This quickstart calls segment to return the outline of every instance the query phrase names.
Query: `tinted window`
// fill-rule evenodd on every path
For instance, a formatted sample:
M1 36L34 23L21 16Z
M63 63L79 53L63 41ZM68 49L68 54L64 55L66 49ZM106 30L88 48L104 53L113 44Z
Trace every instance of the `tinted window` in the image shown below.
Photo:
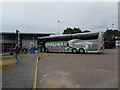
M98 39L98 37L99 33L93 33L89 34L78 34L72 35L60 36L50 37L38 39L41 41L47 42L48 41L67 41L73 39L78 39L85 40Z

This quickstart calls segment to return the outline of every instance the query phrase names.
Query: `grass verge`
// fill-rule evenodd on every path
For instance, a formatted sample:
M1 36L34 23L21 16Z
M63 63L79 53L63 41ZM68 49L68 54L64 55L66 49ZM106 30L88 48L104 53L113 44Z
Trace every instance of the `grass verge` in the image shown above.
M0 70L2 72L8 69L11 65L11 64L7 65L2 65L2 70Z
M6 70L12 65L16 62L16 57L14 56L9 56L11 57L7 56L9 57L1 56L0 57L0 72L2 72ZM20 57L20 59L24 57L24 54L21 54Z
M2 61L3 60L15 59L15 56L11 57L2 57Z

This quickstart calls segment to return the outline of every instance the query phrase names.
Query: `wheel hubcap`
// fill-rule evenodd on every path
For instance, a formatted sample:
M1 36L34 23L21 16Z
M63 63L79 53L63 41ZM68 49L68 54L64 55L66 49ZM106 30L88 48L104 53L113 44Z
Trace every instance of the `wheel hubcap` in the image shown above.
M76 53L77 52L75 48L73 51L73 53Z
M81 48L80 53L83 53L85 51L82 49Z

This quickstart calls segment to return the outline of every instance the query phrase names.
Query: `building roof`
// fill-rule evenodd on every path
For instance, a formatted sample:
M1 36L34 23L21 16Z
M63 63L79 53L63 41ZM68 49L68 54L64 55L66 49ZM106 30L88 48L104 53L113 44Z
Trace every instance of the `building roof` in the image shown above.
M54 33L19 33L22 35L54 35ZM15 35L17 33L13 32L0 32L0 34L5 35Z

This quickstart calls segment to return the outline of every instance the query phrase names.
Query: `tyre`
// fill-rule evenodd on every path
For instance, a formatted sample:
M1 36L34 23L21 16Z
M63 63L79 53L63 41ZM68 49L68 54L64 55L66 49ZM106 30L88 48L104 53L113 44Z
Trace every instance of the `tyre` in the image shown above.
M72 53L77 53L77 49L75 48L73 48L72 51Z
M79 54L80 52L81 54L86 52L85 51L83 48L80 48L79 50Z

